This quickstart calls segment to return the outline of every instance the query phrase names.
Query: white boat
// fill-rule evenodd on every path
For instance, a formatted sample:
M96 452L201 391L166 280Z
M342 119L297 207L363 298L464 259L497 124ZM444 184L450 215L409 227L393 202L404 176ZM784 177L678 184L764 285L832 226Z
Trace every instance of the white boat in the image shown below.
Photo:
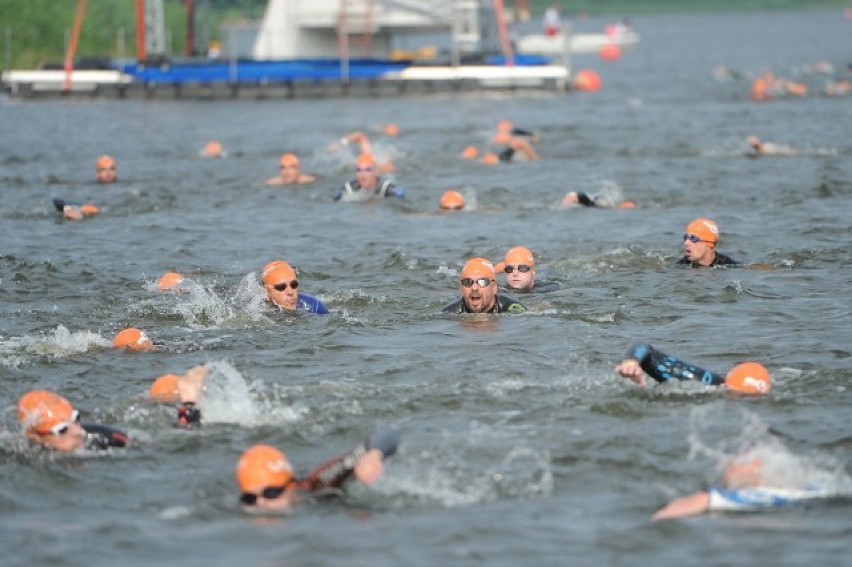
M636 46L640 40L640 36L632 31L626 31L620 34L592 33L567 34L554 36L536 35L528 35L521 38L517 41L516 46L517 51L522 54L549 55L592 53L598 53L603 46L611 44L617 45L623 50L627 50Z

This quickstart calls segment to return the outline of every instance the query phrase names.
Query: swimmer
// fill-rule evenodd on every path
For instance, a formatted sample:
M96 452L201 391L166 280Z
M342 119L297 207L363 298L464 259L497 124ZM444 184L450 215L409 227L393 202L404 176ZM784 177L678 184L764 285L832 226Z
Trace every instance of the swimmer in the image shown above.
M630 345L621 363L616 366L615 371L622 376L627 378L644 388L647 384L647 375L660 383L674 379L699 381L705 384L719 386L724 389L744 394L769 394L772 384L768 370L757 362L746 362L737 365L725 376L690 364L658 350L650 344L636 341Z
M442 196L439 203L439 208L443 211L448 211L461 210L465 208L466 202L464 196L459 192L455 190L447 190Z
M301 479L295 478L292 467L284 453L274 447L266 445L256 445L243 452L236 466L236 481L241 493L240 502L245 511L264 511L287 512L299 501L301 493L337 493L347 481L353 478L365 484L372 484L380 478L384 469L384 460L396 452L398 444L398 434L394 431L379 431L353 449L323 464Z
M579 205L590 207L596 207L619 208L624 209L637 207L636 201L627 200L612 204L606 199L602 199L598 197L590 196L586 192L569 191L563 198L561 204L563 208L573 207Z
M200 152L200 156L204 158L223 158L227 155L223 148L222 144L215 140L210 140L204 147Z
M80 220L86 216L92 216L97 214L101 211L98 207L91 203L81 204L76 202L63 200L64 199L54 198L53 203L57 211L62 213L64 218L70 220Z
M264 267L261 276L261 282L267 293L267 300L282 309L292 311L301 311L314 314L324 315L329 313L327 307L318 299L307 294L298 292L299 283L295 270L286 262L277 260L269 263Z
M769 142L762 142L757 136L751 135L747 137L747 142L750 147L749 156L753 157L762 156L792 156L799 155L799 150L791 147Z
M461 159L466 160L471 160L475 159L479 156L479 152L478 148L472 145L470 145L465 147L462 151L460 155Z
M771 486L761 459L755 456L746 454L730 459L725 467L721 486L712 486L705 490L677 498L652 515L652 520L657 521L690 517L713 511L737 511L752 512L798 505L819 500L827 500L836 495L815 485L808 485L793 489Z
M154 349L159 343L154 342L142 331L137 328L130 327L122 330L116 334L113 340L113 346L116 348L124 348L135 351L145 351Z
M183 275L177 272L167 272L159 278L157 285L157 289L159 292L172 291L178 290L179 286L184 282L185 278Z
M527 248L520 245L509 250L502 261L495 264L495 271L505 273L506 281L506 287L512 291L524 293L535 292L548 292L557 290L560 286L558 282L544 282L536 279L535 261L533 253Z
M286 153L281 156L279 163L280 174L265 181L265 185L298 185L314 183L317 180L315 176L304 173L301 171L299 159L294 153Z
M538 142L539 138L538 134L524 129L514 128L511 122L507 120L501 120L498 125L498 130L492 140L494 144L507 146L498 154L499 161L507 163L511 161L517 154L529 161L534 161L539 159L539 155L531 144Z
M68 400L52 391L44 390L31 390L20 398L17 408L17 415L25 436L31 443L61 452L71 452L81 450L101 450L113 447L127 447L131 442L126 433L111 427L94 423L80 423L78 410L74 409Z
M375 197L391 197L404 198L404 189L388 179L379 176L376 162L372 154L361 154L356 161L356 179L348 181L337 191L333 198L336 201L365 201Z
M704 218L697 218L686 227L686 231L683 236L685 255L675 264L679 266L700 267L710 267L734 265L740 265L740 263L726 255L717 252L716 247L720 234L718 226L714 221Z
M367 134L362 131L354 131L342 137L338 143L332 143L329 147L329 151L336 151L338 147L358 144L358 156L365 154L376 155L373 146ZM393 173L396 169L391 159L383 162L377 162L376 167L379 173L384 174ZM395 137L399 132L399 128L394 124L390 124L384 128L384 133L391 137Z
M149 388L149 396L155 402L165 404L178 403L177 414L177 423L180 427L190 429L200 426L202 414L198 406L203 390L204 381L209 373L209 368L206 364L189 368L184 374L165 374L157 378Z
M470 313L522 313L526 311L526 307L512 298L498 293L495 271L492 263L487 259L476 257L468 260L461 271L459 288L461 299L443 308L442 312L455 314Z
M95 164L96 172L96 182L104 184L117 182L117 169L116 160L112 157L108 155L102 155L97 159Z

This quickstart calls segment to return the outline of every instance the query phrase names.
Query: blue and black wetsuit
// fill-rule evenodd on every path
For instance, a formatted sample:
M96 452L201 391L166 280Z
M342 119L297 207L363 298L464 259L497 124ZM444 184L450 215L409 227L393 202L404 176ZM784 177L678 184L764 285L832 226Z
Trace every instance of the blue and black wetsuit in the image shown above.
M80 425L86 434L85 447L88 450L104 450L113 447L123 448L130 444L130 438L125 432L109 426L95 423L81 423Z
M379 177L376 188L372 190L366 190L361 187L357 180L347 181L336 193L333 198L334 201L365 201L375 197L393 197L404 198L404 189L388 179Z
M695 380L711 385L720 385L725 383L725 376L710 371L683 361L656 349L648 343L633 341L625 354L623 359L634 359L638 361L641 367L646 373L659 382L664 382L672 379L681 380Z
M526 307L509 296L498 294L497 293L494 306L486 313L523 313L527 311ZM467 307L463 299L461 299L441 309L443 313L459 314L468 313L472 313Z
M304 311L308 313L325 315L329 313L327 307L318 299L305 293L298 293L298 301L297 310Z

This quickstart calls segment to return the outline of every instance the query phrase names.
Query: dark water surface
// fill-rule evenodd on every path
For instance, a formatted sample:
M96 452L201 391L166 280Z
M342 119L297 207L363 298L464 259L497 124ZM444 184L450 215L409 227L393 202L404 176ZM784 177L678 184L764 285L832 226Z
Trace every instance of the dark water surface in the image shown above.
M648 516L665 502L716 479L718 454L755 439L841 490L849 486L850 356L852 165L850 98L828 98L816 93L830 76L812 72L815 61L833 63L837 76L852 59L852 23L836 12L650 17L633 21L643 39L638 49L614 64L579 56L574 65L598 68L606 85L601 93L442 95L379 99L264 101L0 101L1 254L0 399L6 431L0 439L0 538L3 565L447 565L754 564L848 564L852 521L848 505L763 515L721 515L654 525ZM347 500L306 505L288 518L261 520L239 514L232 470L240 453L254 442L280 446L300 472L348 448L380 425L399 428L403 443L377 486L355 487ZM48 458L22 444L12 408L21 394L34 386L62 391L89 419L127 428L145 441L129 451L92 457ZM535 250L540 277L562 282L560 291L521 298L533 311L528 315L465 319L440 316L440 308L456 298L458 270L466 256L499 257L517 243ZM744 359L762 360L774 374L775 388L767 399L731 399L693 383L641 391L611 371L634 337L721 372ZM349 131L391 122L401 125L402 135L379 146L394 156L407 202L364 205L333 203L330 196L351 170L351 161L323 150L330 141ZM172 411L143 401L152 378L203 362L214 365L203 404L208 425L195 432L175 430ZM283 257L299 269L301 286L331 307L329 317L290 317L270 311L257 295L256 278L264 263ZM747 262L769 263L774 269L674 270L684 226L698 215L717 219L724 237L719 250ZM456 158L466 144L483 146L501 117L542 133L541 162L489 167ZM765 68L811 85L810 96L758 104L747 101L748 81L713 78L717 64L754 76ZM299 189L261 187L284 150L296 151L323 182ZM561 210L557 205L568 189L624 194L643 205L635 210ZM107 348L115 331L134 325L167 344L159 353L129 354ZM480 210L450 215L432 214L444 189L468 183ZM55 196L100 204L103 214L79 223L59 222L49 200ZM747 134L802 148L800 157L750 159L745 157ZM93 159L103 152L117 156L121 181L105 188L91 183ZM185 295L154 294L154 279L173 268L192 278ZM196 152L210 137L220 139L230 154L225 160L202 161ZM578 25L602 30L604 21Z

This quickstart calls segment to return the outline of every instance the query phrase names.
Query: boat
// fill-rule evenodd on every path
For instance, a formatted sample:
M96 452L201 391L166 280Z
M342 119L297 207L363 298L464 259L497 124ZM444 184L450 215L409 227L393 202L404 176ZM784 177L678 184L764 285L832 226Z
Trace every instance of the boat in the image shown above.
M524 36L517 41L516 46L518 53L534 55L557 56L567 53L572 54L579 54L598 53L604 46L615 45L624 50L632 49L640 42L640 35L630 29L619 34L593 33L563 34L554 36L536 35L530 35Z

